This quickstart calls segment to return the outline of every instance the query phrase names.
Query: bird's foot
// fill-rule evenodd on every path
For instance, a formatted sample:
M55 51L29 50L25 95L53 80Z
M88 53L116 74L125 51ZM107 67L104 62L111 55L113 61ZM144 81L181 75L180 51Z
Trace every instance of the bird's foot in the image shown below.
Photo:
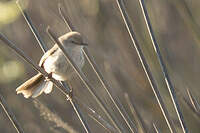
M72 100L73 94L73 92L71 88L69 94L68 92L67 100Z
M47 77L45 77L45 81L50 81L52 77L52 73L49 73Z

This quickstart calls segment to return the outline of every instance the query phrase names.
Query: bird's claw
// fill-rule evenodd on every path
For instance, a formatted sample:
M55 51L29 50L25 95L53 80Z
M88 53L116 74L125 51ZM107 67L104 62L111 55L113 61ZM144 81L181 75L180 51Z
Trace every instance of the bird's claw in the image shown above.
M50 81L50 80L52 77L52 73L49 73L47 77L45 77L45 81Z
M71 87L69 94L68 92L67 100L72 100L73 94L72 88Z

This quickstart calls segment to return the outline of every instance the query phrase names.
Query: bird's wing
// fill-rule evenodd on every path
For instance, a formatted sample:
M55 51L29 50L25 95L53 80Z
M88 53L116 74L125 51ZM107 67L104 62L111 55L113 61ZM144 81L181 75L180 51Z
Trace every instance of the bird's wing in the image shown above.
M52 91L53 87L53 82L49 81L45 81L47 82L44 90L45 94L48 94Z
M41 68L43 64L46 59L55 52L58 48L59 47L55 44L52 48L45 53L40 60L39 65Z

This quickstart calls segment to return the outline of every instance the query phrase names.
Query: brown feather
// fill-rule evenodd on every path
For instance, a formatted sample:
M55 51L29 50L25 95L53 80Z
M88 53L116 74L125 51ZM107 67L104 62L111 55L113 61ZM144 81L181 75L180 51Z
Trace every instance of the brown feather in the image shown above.
M35 86L35 85L39 83L43 80L45 79L42 74L38 73L38 74L34 76L30 79L28 80L16 89L16 91L28 90Z

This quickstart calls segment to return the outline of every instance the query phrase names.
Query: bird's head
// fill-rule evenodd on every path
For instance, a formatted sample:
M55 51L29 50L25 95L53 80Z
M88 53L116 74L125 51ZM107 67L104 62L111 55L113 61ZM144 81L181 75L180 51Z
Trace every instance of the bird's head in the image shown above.
M59 36L59 41L64 45L71 47L72 47L75 46L73 47L80 46L87 46L87 44L83 42L83 38L81 34L78 32L71 32L67 33L63 35L60 37Z

